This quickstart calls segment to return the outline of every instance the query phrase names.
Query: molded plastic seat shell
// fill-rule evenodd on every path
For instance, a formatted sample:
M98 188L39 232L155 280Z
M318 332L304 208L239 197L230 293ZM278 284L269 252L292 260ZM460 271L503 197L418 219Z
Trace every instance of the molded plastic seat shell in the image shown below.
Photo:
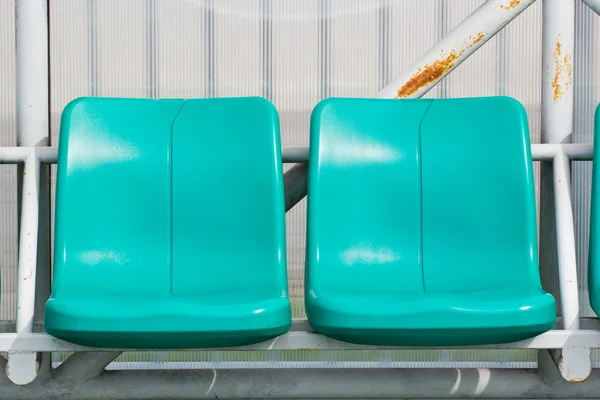
M556 308L554 298L542 290L539 277L534 186L526 115L522 106L512 98L486 98L430 100L326 99L315 109L312 116L309 173L306 284L306 308L310 323L316 331L340 340L357 343L381 345L462 345L512 342L537 335L554 327Z
M71 102L63 112L57 173L54 277L51 297L46 305L45 328L49 334L73 343L99 347L150 348L199 348L243 345L263 341L286 332L291 324L290 306L287 294L283 177L277 112L269 102L260 98L172 100L83 98Z

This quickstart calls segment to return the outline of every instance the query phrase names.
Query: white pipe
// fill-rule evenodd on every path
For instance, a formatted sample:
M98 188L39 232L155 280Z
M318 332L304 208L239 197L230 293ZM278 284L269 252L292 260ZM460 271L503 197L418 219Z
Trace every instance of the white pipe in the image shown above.
M570 143L573 129L573 69L574 27L574 0L544 0L543 9L544 16L543 23L543 73L542 100L542 142L547 143Z
M33 329L35 306L36 274L37 270L37 252L39 217L39 195L40 173L40 162L35 151L31 151L25 162L23 171L21 228L19 242L18 282L17 287L17 311L16 326L17 336L31 333ZM39 360L35 351L14 351L10 350L6 369L7 375L12 382L19 385L26 385L34 380L39 370Z
M556 154L560 152L564 152L570 160L593 160L593 144L532 144L531 147L532 159L535 161L549 161L553 160Z
M22 196L23 210L21 220L21 226L19 246L17 309L16 328L18 333L29 333L33 332L34 298L36 280L38 223L38 213L40 170L40 162L33 151L25 162Z
M514 343L503 343L487 345L428 347L408 346L379 346L361 345L343 342L309 331L291 331L265 342L246 346L230 348L204 349L208 351L271 351L308 349L313 350L377 350L422 349L558 349L566 347L573 347L600 348L600 330L552 330L535 337ZM26 334L2 333L0 337L0 351L24 351L53 352L61 351L72 352L104 352L127 351L148 351L144 349L91 348L63 341L44 333L30 333Z
M429 91L437 82L443 78L459 65L529 6L536 0L488 0L409 68L396 78L379 93L379 97L388 98L419 98Z
M552 160L557 153L562 151L567 155L570 160L592 160L593 156L593 144L531 144L532 159L535 161ZM58 147L0 147L0 164L13 164L23 162L34 148L41 164L55 164L57 160ZM284 163L304 163L308 162L309 152L309 147L282 147L282 158Z
M561 297L561 308L563 328L569 330L579 330L579 302L576 263L576 250L573 217L570 190L570 170L569 159L562 151L555 156L553 165L554 175L554 189L556 225L559 281Z
M58 147L24 147L0 147L0 164L17 164L25 161L30 154L34 154L43 164L55 164L57 161L58 151Z
M555 274L555 266L557 261L561 307L563 327L567 329L579 329L579 312L576 268L574 250L574 234L569 181L569 164L567 155L559 151L555 156L552 169L549 164L542 164L541 177L541 222L540 241L542 249L546 248L546 252L540 253L540 263L546 266L543 274ZM543 0L543 71L542 98L542 143L563 144L571 142L573 127L573 58L574 36L574 0ZM555 259L552 248L555 244L558 239L556 254L559 258ZM550 202L553 196L555 203Z
M31 147L0 147L0 164L16 164L24 162L28 155L31 154Z
M49 72L48 27L48 0L15 0L16 19L15 23L16 37L17 146L47 146L49 142ZM19 332L31 332L35 304L36 256L23 258L25 253L30 254L27 245L31 244L33 251L37 248L37 239L39 196L38 188L40 181L39 160L35 156L26 160L25 172L35 175L35 181L25 175L21 176L22 169L19 169L18 182L22 183L22 207L21 211L19 267L17 322ZM37 377L39 369L38 355L34 352L10 353L7 365L7 373L12 381L17 384L27 384ZM43 286L49 286L49 264L47 278L39 283ZM29 278L29 260L33 260L33 275ZM43 207L44 218L49 218L47 207ZM35 227L35 235L31 238L23 238L29 231L33 236ZM48 200L49 191L41 197ZM49 237L49 232L45 231L41 234ZM35 205L29 197L33 198L35 192ZM32 221L35 216L35 226Z
M17 146L48 146L49 112L48 35L47 0L16 0L16 75L17 105Z

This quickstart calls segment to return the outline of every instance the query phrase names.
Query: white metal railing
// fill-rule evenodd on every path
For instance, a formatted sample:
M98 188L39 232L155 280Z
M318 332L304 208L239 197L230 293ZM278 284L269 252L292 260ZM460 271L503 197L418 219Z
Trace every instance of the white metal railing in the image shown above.
M579 308L577 284L562 284L576 274L574 229L570 193L570 160L592 160L593 146L584 144L533 144L531 148L533 161L552 161L554 168L555 210L557 225L557 246L559 254L559 262L558 271L561 283L561 298L562 330L555 330L541 335L535 338L515 343L475 347L490 348L524 348L535 349L600 348L600 331L578 331L578 320ZM94 349L65 342L43 333L33 333L33 323L35 295L39 197L39 171L41 163L57 163L57 147L0 147L0 163L25 163L23 185L21 230L19 251L17 332L0 334L0 351L19 352L76 351L113 351L116 349ZM279 350L290 349L355 349L382 348L370 346L359 346L337 341L306 330L290 332L271 341L242 348L247 349ZM308 162L308 148L300 147L282 148L282 158L284 162ZM589 369L580 379L584 379L590 373ZM582 360L576 360L579 365Z

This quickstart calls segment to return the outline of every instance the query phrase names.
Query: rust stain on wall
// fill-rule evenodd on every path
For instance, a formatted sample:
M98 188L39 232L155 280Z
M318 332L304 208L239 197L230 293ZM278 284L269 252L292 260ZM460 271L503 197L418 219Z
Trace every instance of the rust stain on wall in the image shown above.
M555 103L563 98L565 92L572 84L573 77L572 74L572 59L571 54L568 53L563 55L562 45L560 41L560 35L558 35L555 45L555 49L553 55L555 67L555 73L551 85L553 89L553 102Z
M509 4L507 5L500 5L499 8L504 11L508 11L518 6L521 2L520 0L511 0Z

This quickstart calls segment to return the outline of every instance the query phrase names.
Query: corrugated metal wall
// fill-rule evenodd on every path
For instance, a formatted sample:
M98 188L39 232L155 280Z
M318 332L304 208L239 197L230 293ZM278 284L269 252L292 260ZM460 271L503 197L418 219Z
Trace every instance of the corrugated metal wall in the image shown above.
M280 112L283 146L308 146L309 118L311 110L320 99L331 96L371 97L479 6L482 0L62 0L50 2L51 51L51 121L52 143L57 145L61 109L72 99L79 96L178 97L264 96L272 100ZM539 142L541 126L541 29L542 1L532 6L429 93L428 97L455 97L493 95L510 95L521 101L527 109L533 142ZM574 142L592 142L593 111L600 98L598 83L598 17L577 1L577 42L575 56L575 91L576 101ZM16 202L14 166L0 166L0 269L2 280L0 319L14 319L16 304ZM14 0L0 0L0 145L15 145L15 71ZM303 274L305 231L305 204L304 200L287 215L288 266L294 317L303 317ZM573 182L583 316L593 315L588 302L586 280L590 169L586 163L575 163ZM535 360L532 354L521 361Z

